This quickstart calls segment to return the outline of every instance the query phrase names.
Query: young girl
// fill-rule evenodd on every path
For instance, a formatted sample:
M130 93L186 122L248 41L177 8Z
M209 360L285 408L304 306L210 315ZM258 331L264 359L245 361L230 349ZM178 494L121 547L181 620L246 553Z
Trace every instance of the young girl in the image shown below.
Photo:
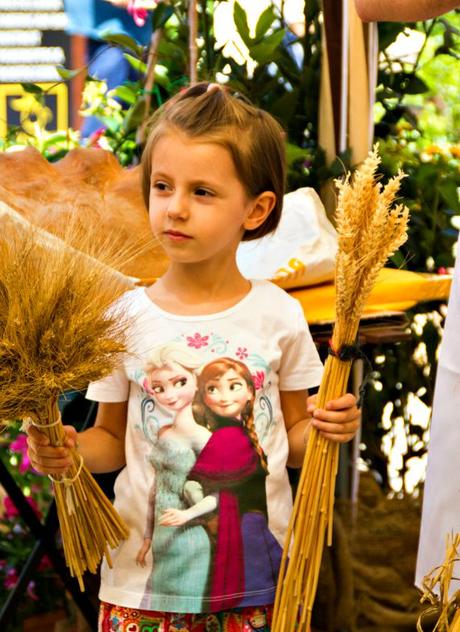
M115 486L115 505L130 528L130 537L113 552L113 569L102 567L100 630L112 632L145 626L158 630L227 631L269 630L275 577L267 572L268 582L254 590L250 581L241 581L237 592L216 555L218 543L209 558L209 582L205 595L192 593L187 582L181 583L182 570L204 565L190 547L167 547L142 565L135 562L145 536L149 493L155 481L177 476L177 470L183 468L182 459L170 456L150 462L151 440L143 431L142 414L152 400L148 378L150 354L154 348L179 342L200 355L203 366L222 357L243 361L253 378L253 435L250 439L250 453L266 463L265 487L269 533L282 545L293 502L285 465L300 467L310 424L333 441L349 441L359 426L359 414L352 394L328 403L327 410L315 410L312 402L307 406L307 389L319 385L322 367L299 304L285 292L267 281L250 281L241 275L236 264L236 250L240 241L261 237L273 231L280 220L285 178L284 133L271 116L214 84L201 83L175 96L155 115L142 161L143 190L153 232L171 260L168 270L153 286L128 292L121 299L133 319L131 342L123 366L109 377L89 386L88 397L100 402L95 426L78 435L78 450L93 473L122 469ZM42 473L62 474L70 464L68 448L77 445L75 429L66 428L66 448L50 448L46 438L34 428L30 428L29 449L32 465ZM241 545L229 552L244 569L245 537L240 512L233 512L233 523L226 527L240 535ZM217 507L230 462L223 451L215 469L214 507ZM149 580L165 567L178 569L174 595L159 582ZM238 490L238 504L251 505L252 485L246 485L247 497L244 488ZM177 527L165 526L173 536L190 527L189 523ZM191 506L195 501L184 485L184 501ZM198 471L202 448L195 444ZM171 411L164 411L164 424L171 423ZM220 575L218 595L212 579ZM229 473L227 484L233 486L234 472ZM228 403L216 404L222 412ZM242 411L234 416L241 423ZM234 446L227 440L230 455ZM174 509L177 498L168 507ZM154 415L161 415L160 405ZM161 498L163 508L168 499Z

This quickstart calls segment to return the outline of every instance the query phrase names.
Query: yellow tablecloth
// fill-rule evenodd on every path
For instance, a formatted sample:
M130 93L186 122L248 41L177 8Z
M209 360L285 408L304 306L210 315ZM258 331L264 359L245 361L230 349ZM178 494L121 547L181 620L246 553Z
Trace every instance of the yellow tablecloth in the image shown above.
M370 296L363 315L394 311L405 311L418 303L433 300L447 300L452 280L452 275L421 274L403 270L384 268L380 272L375 286ZM335 319L335 286L331 283L315 286L290 290L289 293L297 299L302 305L307 321L311 324Z

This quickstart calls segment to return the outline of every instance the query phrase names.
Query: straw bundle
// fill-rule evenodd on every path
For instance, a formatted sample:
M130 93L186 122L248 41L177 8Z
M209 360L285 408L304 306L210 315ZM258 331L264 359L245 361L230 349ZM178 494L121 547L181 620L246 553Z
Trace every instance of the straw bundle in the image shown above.
M70 227L65 236L67 241L94 253L103 263L28 223L5 205L0 203L0 401L0 420L22 419L39 427L49 438L52 445L61 446L64 435L56 400L64 390L82 390L90 381L99 379L112 371L124 349L128 320L120 310L109 309L114 300L133 283L106 265L114 259L110 245L94 239L90 228L80 229L75 225ZM52 478L67 565L84 591L82 576L85 570L95 572L103 554L109 559L108 547L116 547L120 540L127 537L127 529L84 465L77 451L72 450L73 464L64 476Z
M460 534L448 536L446 540L446 555L444 563L439 567L437 567L424 578L423 585L423 594L421 599L421 603L428 602L432 605L424 611L417 622L417 632L423 632L422 619L433 612L439 612L439 617L433 629L432 627L432 632L460 632L460 591L456 591L449 599L449 590L454 570L454 564L460 560ZM436 592L437 589L439 593L439 598Z
M350 180L349 174L344 181L336 181L339 193L336 218L339 248L336 261L336 321L331 343L331 354L326 363L316 405L322 409L327 402L345 394L353 357L353 346L356 340L360 316L377 275L389 256L406 240L408 209L402 205L392 206L403 175L401 172L383 187L376 181L376 171L380 161L376 146ZM275 603L273 632L290 632L294 630L309 630L312 610L318 579L324 540L327 532L327 543L331 545L335 479L338 462L338 445L322 437L316 429L311 428L297 493L285 543Z

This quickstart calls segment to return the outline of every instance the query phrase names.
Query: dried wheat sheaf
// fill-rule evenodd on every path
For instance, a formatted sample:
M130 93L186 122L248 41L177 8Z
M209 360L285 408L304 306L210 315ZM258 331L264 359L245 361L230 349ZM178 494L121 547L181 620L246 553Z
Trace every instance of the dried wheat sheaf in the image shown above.
M417 623L417 632L423 632L423 619L430 615L434 615L438 618L434 626L429 625L432 632L460 632L460 589L454 592L450 590L455 567L460 560L460 533L449 534L446 540L446 554L443 564L435 568L423 578L423 592L421 603L429 602L431 604L421 615Z
M122 258L128 258L132 253L114 253L109 241L98 238L96 227L79 226L77 221L68 227L61 240L31 225L4 204L0 204L0 417L4 422L20 419L30 420L49 436L52 445L62 445L63 431L56 400L63 391L84 389L90 381L97 380L109 374L118 364L124 351L129 321L127 314L113 306L114 301L132 285L132 281L111 268ZM64 476L58 477L53 482L67 565L84 590L82 576L86 569L95 573L102 556L106 555L110 564L108 548L117 546L120 540L127 537L127 529L74 450L72 454L73 464Z
M338 192L336 223L339 247L336 262L336 319L330 348L337 354L346 346L355 343L362 311L379 272L389 256L407 239L408 209L402 205L393 205L403 175L401 171L384 186L378 182L376 174L380 159L376 146L352 177L348 174L343 181L336 181ZM338 462L338 444L329 441L320 435L316 429L311 428L297 493L285 543L275 603L273 632L309 631L312 611L317 585L324 542L327 532L327 543L331 545L335 481ZM345 394L352 361L340 359L337 355L330 355L326 363L316 405L322 409L327 402Z

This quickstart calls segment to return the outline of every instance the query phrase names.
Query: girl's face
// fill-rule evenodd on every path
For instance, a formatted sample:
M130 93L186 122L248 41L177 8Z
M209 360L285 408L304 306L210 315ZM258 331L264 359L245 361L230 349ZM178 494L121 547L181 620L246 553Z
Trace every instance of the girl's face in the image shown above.
M246 403L252 400L253 396L252 391L244 379L233 369L230 369L219 377L208 381L205 386L204 399L205 404L214 412L222 416L229 417L239 417L244 409Z
M238 176L229 150L215 143L194 140L179 132L171 131L160 138L153 149L149 209L150 222L152 230L173 263L197 263L207 261L217 264L227 261L227 256L234 257L245 228L253 228L246 225L256 203L247 194Z
M158 403L167 408L174 411L179 411L192 403L196 388L196 378L194 374L179 365L175 365L171 368L153 369L149 374L149 385L150 389Z

